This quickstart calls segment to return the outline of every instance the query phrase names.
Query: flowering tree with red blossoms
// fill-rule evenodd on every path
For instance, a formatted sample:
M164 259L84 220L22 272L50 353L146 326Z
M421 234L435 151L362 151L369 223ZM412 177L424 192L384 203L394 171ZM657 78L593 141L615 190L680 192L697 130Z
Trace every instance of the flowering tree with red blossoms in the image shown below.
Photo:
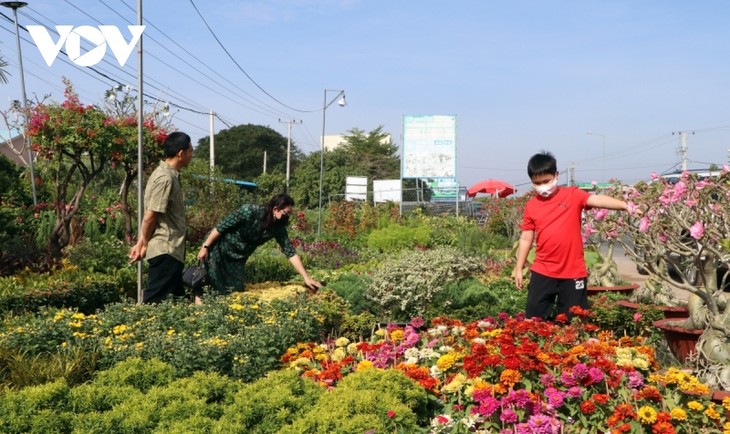
M54 204L56 220L49 242L49 251L56 257L60 257L62 248L69 244L71 221L78 211L85 192L91 181L106 169L108 165L114 166L125 161L136 146L136 124L112 117L96 106L82 104L69 81L64 79L65 89L65 100L61 103L40 103L33 106L29 112L28 133L33 139L33 149L40 159L45 159L50 165L55 173L55 193ZM150 131L150 145L159 144L164 138L164 134L158 133L154 125L145 124L145 129Z
M651 182L642 182L632 186L616 183L609 194L624 199L629 205L628 213L608 213L596 211L589 214L586 224L587 233L598 232L605 238L620 243L636 264L648 271L651 277L688 291L690 317L682 326L705 330L697 345L698 363L712 372L707 381L718 383L730 391L730 308L728 297L724 290L730 283L728 271L730 267L730 168L725 167L718 175L703 179L688 172L683 173L678 182L672 183L653 174Z

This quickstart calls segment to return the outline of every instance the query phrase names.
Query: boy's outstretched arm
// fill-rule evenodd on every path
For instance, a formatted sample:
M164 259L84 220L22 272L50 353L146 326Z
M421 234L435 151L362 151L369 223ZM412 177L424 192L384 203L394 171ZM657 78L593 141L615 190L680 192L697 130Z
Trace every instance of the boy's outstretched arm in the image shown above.
M592 208L601 208L613 210L627 210L627 204L625 201L618 199L605 195L590 195L587 201L587 205Z

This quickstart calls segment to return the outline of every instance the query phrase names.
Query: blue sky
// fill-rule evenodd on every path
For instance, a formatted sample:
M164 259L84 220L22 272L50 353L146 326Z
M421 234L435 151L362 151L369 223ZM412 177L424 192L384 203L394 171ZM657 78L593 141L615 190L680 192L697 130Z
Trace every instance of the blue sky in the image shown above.
M326 112L326 134L339 134L353 128L369 131L382 124L400 147L404 114L457 115L457 178L466 187L484 178L498 178L518 185L522 193L529 187L525 166L530 156L544 148L555 153L563 175L573 165L576 180L586 182L614 177L630 183L679 166L680 131L686 131L688 168L705 168L711 163L726 164L730 145L730 29L727 25L730 3L719 1L566 1L478 0L448 1L322 0L261 1L148 0L144 2L145 94L181 107L174 112L174 125L197 139L207 135L211 108L229 125L249 123L267 125L287 136L286 120L303 121L292 128L292 139L306 153L319 150L324 89L345 89L348 107L331 106ZM62 99L61 76L71 78L85 103L100 103L106 90L118 83L136 85L136 52L122 69L108 51L96 74L59 59L48 68L27 32L21 31L27 94ZM20 25L124 25L136 23L136 0L28 0L29 6L19 10ZM20 89L13 23L0 15L0 52L9 63L10 82L0 86L0 109L7 109L10 100L19 99ZM223 45L219 45L194 8L194 3ZM219 120L215 121L216 131L227 126ZM0 11L12 20L12 10Z

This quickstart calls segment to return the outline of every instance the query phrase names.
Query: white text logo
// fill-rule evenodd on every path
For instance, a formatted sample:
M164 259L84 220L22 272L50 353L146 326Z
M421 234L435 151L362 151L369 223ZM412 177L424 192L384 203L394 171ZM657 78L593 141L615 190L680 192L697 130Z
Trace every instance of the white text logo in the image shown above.
M92 66L100 62L105 55L108 44L121 67L124 65L141 36L146 26L127 26L132 36L131 40L127 42L119 29L115 26L102 25L97 28L85 25L76 27L69 25L59 25L55 26L59 36L58 42L53 41L48 31L44 26L28 25L27 29L47 64L51 67L65 42L66 52L71 61L80 66ZM96 46L82 55L81 52L81 37Z

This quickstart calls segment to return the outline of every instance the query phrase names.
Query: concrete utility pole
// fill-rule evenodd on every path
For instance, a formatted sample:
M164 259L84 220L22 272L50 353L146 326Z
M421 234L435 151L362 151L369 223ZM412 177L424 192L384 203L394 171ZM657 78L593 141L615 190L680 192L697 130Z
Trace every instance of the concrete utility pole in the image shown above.
M686 135L689 133L685 131L680 131L676 133L673 132L672 134L678 134L680 138L680 148L679 152L681 160L681 169L683 172L687 170L687 150ZM689 132L690 134L694 134L694 132Z
M280 118L279 121L281 123L288 123L288 131L287 150L286 173L286 193L289 194L290 184L290 164L291 142L291 131L292 125L297 123L301 124L302 122L301 120L297 121L293 120L283 121Z

